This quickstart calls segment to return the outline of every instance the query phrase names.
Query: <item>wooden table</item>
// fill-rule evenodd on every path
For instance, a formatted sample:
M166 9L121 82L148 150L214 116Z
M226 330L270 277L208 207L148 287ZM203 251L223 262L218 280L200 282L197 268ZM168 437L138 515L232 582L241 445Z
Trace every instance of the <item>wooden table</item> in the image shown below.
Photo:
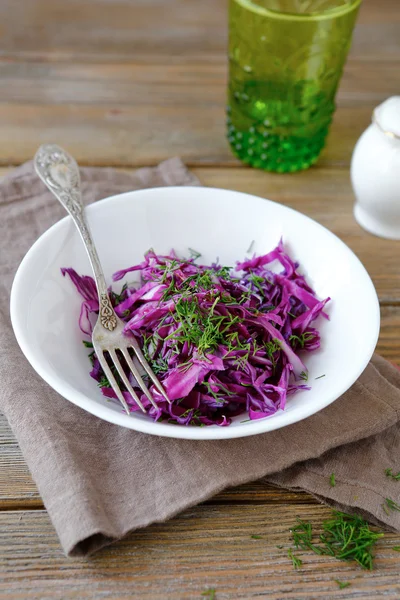
M294 175L275 175L245 168L232 157L224 136L224 112L226 81L226 1L217 0L2 0L0 7L0 173L32 157L39 143L54 140L69 149L81 163L129 168L154 164L165 158L179 154L206 185L230 188L268 197L309 215L339 235L360 257L374 280L382 306L382 327L378 351L387 358L400 363L400 244L372 237L359 228L352 217L353 197L349 179L349 163L354 143L369 123L373 107L400 89L400 13L398 0L364 0L354 38L354 42L338 96L338 107L327 146L317 167ZM0 599L26 599L113 598L177 599L200 598L204 590L215 587L217 600L262 597L281 599L400 597L400 555L390 549L400 543L400 535L388 534L377 548L375 571L368 572L326 557L306 555L302 569L295 572L287 557L277 546L288 543L288 530L298 515L318 523L331 512L308 495L289 493L256 483L230 490L164 524L155 525L134 534L89 559L66 559L11 431L3 417L0 426ZM352 582L350 587L340 592L335 579ZM251 539L252 534L262 534L262 540Z

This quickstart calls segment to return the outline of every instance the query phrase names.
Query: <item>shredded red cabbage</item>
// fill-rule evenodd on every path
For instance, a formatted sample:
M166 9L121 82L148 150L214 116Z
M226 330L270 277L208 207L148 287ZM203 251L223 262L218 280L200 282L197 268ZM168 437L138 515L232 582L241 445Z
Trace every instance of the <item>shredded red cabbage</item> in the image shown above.
M154 409L143 394L140 398L154 421L165 421L186 425L229 425L235 415L247 414L250 420L267 417L285 408L287 396L299 390L307 390L308 371L303 361L304 354L320 348L320 332L311 325L320 315L329 318L323 310L329 298L320 301L298 270L299 265L288 256L281 241L273 251L263 256L256 256L237 264L235 269L214 264L207 266L195 264L198 257L180 259L173 250L168 256L157 255L153 250L148 251L142 263L115 273L114 281L120 280L128 273L139 271L140 285L124 284L119 295L110 288L111 300L119 317L126 322L125 333L136 337L149 363L164 387L171 402L166 402L153 386L151 391L160 409ZM90 277L81 277L72 269L62 269L63 276L67 273L83 298L79 324L82 332L90 336L92 331L89 315L99 310L95 281ZM92 366L91 376L97 381L104 395L109 398L116 397L93 351L89 355ZM132 412L139 409L126 390L123 394ZM269 269L276 260L284 269L278 274ZM90 341L84 341L86 346L91 347ZM138 386L131 376L131 384Z

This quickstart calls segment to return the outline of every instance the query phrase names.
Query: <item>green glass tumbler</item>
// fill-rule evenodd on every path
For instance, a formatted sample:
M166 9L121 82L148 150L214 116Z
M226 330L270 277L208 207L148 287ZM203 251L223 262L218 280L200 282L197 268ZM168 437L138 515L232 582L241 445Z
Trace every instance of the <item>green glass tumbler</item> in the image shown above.
M307 168L316 162L324 145L335 108L335 96L351 42L352 33L361 0L230 0L229 15L229 82L227 116L228 138L234 154L245 163L265 170L279 172L292 172Z

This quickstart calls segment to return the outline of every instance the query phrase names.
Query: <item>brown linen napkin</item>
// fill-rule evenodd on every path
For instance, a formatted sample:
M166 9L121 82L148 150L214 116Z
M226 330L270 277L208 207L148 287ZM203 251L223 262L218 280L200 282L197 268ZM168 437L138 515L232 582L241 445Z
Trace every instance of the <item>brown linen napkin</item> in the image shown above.
M376 355L360 378L346 394L321 412L301 422L271 433L240 439L202 442L170 439L145 435L104 422L76 407L53 391L32 369L17 346L9 320L9 297L13 276L22 257L41 233L65 214L34 174L30 162L15 171L0 183L0 379L0 404L16 436L67 555L86 555L138 528L164 520L228 487L261 478L280 486L307 490L323 501L346 510L364 514L377 523L400 531L400 512L385 513L382 506L386 496L400 503L400 484L386 477L383 470L388 467L400 471L400 372ZM163 185L198 184L196 178L187 171L179 159L171 159L154 168L141 169L135 173L93 168L82 169L84 197L88 203L105 196L132 189ZM329 476L334 471L336 476L336 487L330 487Z

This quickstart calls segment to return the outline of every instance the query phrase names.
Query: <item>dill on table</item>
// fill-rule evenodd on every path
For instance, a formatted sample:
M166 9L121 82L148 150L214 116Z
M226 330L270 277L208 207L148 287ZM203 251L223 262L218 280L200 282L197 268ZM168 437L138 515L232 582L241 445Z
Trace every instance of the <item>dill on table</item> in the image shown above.
M315 545L313 541L313 530L311 522L306 522L297 517L297 524L291 530L293 541L296 549L308 550L307 549L311 550L315 553L320 555L325 553L322 548Z
M349 561L354 560L363 568L371 570L373 566L373 557L372 550L377 540L383 537L384 533L377 533L371 530L367 521L358 516L354 516L333 510L333 517L322 522L323 533L314 542L312 524L297 518L297 524L291 530L295 547L304 550L308 549L319 555L330 555L339 560Z
M215 600L215 596L216 592L215 588L209 588L201 593L201 595L209 598L209 600Z
M392 468L388 468L386 469L385 470L385 475L390 478L397 481L400 481L400 473L399 471L396 475L392 473Z
M289 558L292 562L294 568L297 569L301 567L302 565L302 560L295 555L293 554L293 550L289 548L287 553Z
M335 473L332 473L330 476L330 485L331 487L335 487L336 483L335 478Z
M349 582L343 582L337 579L333 580L337 583L340 589L344 589L350 586L352 584Z
M324 533L320 535L320 539L323 543L328 553L340 560L355 560L361 567L371 570L373 567L373 558L372 549L377 540L383 537L384 533L376 533L371 530L367 521L358 516L353 516L342 512L334 511L334 515L332 519L323 522L323 527Z
M262 536L253 534L254 535L249 536L253 539L262 539Z

